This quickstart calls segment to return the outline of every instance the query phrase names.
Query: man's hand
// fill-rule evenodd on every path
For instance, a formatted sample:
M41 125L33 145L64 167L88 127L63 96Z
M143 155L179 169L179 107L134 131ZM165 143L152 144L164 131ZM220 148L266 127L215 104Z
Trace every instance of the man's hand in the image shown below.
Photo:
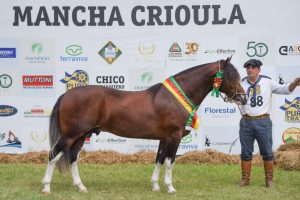
M297 77L289 86L289 91L292 92L293 92L296 87L299 86L300 86L300 77Z

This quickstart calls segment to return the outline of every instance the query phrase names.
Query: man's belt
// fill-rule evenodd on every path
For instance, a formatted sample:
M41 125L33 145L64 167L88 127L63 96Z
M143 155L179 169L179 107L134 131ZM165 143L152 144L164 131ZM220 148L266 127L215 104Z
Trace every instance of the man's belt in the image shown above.
M266 114L255 116L251 116L247 114L245 114L244 113L243 118L248 119L263 119L271 117L270 116L270 114Z

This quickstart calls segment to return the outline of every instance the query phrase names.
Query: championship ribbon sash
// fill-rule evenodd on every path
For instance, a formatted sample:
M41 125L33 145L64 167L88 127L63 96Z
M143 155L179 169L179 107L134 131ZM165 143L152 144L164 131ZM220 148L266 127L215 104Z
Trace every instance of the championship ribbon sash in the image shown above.
M166 88L182 105L190 114L186 124L186 129L188 130L192 129L190 128L197 129L199 126L199 121L198 117L196 113L199 106L194 106L193 104L180 87L177 83L175 79L171 76L171 77L167 79L162 83Z

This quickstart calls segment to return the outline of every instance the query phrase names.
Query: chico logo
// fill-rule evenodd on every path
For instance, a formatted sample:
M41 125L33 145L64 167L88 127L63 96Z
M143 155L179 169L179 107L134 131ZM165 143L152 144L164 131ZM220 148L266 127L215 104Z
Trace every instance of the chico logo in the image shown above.
M7 105L0 105L0 117L5 117L15 115L17 113L17 109L15 107Z

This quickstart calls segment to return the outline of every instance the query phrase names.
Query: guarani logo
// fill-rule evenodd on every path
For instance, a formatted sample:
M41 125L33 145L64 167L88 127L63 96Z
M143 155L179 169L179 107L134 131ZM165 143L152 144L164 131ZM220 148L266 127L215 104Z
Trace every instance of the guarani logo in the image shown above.
M122 53L123 52L110 41L97 53L109 64L112 64Z
M43 44L41 43L34 43L31 47L32 52L36 54L40 54L43 50Z
M146 83L150 83L153 79L153 73L151 72L146 72L142 74L141 77L142 82Z

